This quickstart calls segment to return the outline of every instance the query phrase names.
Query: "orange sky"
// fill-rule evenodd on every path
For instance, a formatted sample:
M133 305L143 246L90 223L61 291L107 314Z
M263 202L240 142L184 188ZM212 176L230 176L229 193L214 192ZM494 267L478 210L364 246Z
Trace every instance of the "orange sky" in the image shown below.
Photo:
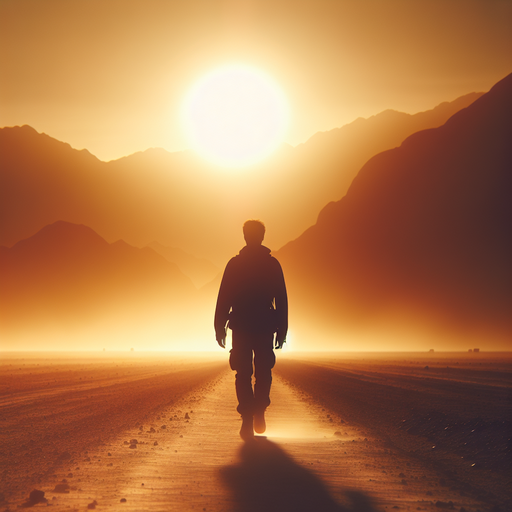
M0 0L0 127L27 124L79 149L86 148L103 160L114 159L150 147L162 147L173 152L187 147L178 114L184 97L191 85L208 71L226 63L237 62L261 68L279 83L289 99L292 118L286 141L293 145L303 142L316 132L338 127L358 117L367 117L389 108L414 113L472 91L485 91L511 71L512 39L512 2L505 0L337 0L257 0L180 0Z

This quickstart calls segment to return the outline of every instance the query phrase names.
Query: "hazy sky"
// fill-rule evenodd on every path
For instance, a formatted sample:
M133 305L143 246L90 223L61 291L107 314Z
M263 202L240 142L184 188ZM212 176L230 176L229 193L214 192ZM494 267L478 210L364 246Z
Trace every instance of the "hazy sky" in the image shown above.
M0 0L0 127L27 124L79 149L84 147L104 161L152 147L162 147L172 152L187 147L179 115L184 96L195 81L217 66L235 62L258 67L273 77L285 92L291 111L291 123L285 140L293 146L306 140L317 131L333 129L359 117L367 117L389 108L414 113L473 91L485 91L512 71L512 1L508 0L257 0Z

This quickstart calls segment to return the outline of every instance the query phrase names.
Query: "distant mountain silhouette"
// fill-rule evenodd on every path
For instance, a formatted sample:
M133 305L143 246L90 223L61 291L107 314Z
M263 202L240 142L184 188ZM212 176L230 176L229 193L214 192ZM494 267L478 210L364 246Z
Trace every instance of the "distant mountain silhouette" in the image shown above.
M319 337L331 329L338 333L366 329L374 335L384 337L401 332L409 336L412 332L421 333L420 327L469 336L510 338L512 334L512 236L512 75L509 75L471 105L455 114L441 127L418 132L405 139L401 146L376 155L362 167L345 197L329 204L322 210L315 225L276 253L282 263L296 307L295 322Z
M243 242L239 226L248 218L263 218L269 227L266 243L274 249L297 237L314 222L321 208L330 201L342 198L362 164L377 152L394 147L414 131L443 124L453 113L474 101L478 94L472 94L441 105L430 111L412 115L388 111L366 120L360 119L342 128L319 134L296 148L285 146L266 162L237 174L221 172L198 159L191 152L169 153L161 149L152 149L110 162L102 162L85 150L78 151L27 126L0 129L0 244L11 247L17 241L29 237L48 224L61 220L89 226L110 243L121 238L133 246L144 247L154 240L164 246L177 247L197 257L206 258L221 267Z
M148 245L149 247L169 261L176 264L185 275L187 275L198 288L212 281L221 271L220 269L207 260L198 258L188 254L184 251L178 248L169 247L165 247L155 241Z
M169 330L176 329L196 292L191 282L177 267L149 248L137 249L120 240L110 245L89 227L61 221L45 227L31 237L15 244L12 248L0 247L0 327L4 341L30 335L40 338L47 334L74 334L95 329L125 337L133 328L141 332L151 331L153 321L164 318Z

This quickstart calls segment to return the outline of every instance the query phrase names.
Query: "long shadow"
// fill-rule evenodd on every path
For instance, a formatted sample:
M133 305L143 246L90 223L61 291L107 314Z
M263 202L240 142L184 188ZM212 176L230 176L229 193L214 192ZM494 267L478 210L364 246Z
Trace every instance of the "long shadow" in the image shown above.
M222 473L223 480L230 490L234 499L234 512L368 512L376 512L376 509L368 496L358 491L345 491L344 496L347 504L341 505L334 500L321 480L311 472L300 466L276 444L264 438L258 438L244 444L239 451L239 463L223 468Z

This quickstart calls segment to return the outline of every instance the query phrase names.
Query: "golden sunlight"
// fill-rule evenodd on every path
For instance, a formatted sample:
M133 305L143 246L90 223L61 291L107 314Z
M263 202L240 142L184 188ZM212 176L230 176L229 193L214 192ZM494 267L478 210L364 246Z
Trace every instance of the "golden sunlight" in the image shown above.
M183 117L188 139L193 148L207 160L224 167L237 168L253 164L271 154L281 143L288 125L288 105L283 93L276 83L262 71L244 65L228 65L215 70L202 78L192 87L184 102Z

